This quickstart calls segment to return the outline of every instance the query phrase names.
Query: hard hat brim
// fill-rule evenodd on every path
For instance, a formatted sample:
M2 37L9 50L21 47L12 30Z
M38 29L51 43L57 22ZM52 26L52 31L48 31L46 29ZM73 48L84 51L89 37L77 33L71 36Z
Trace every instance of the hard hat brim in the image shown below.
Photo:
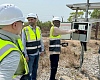
M18 17L20 18L15 18L10 20L0 21L0 25L9 25L17 21L20 21L25 22L25 18L23 17Z

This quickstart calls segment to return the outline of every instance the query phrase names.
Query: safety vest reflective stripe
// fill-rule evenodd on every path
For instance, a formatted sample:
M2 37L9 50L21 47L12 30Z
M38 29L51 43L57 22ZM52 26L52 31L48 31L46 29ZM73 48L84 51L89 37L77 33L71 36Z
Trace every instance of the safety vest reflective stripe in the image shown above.
M36 47L26 47L26 49L37 49L37 45Z
M41 45L39 45L38 48L41 48Z
M29 40L26 42L29 42L40 41L40 39L36 40Z
M15 48L15 46L9 44L9 45L4 46L1 50L0 48L0 56L2 56L5 52L6 51L11 48Z
M59 38L54 38L52 39L51 37L50 41L59 40Z
M22 52L23 50L24 52L24 47L22 42L21 39L19 39L17 40L19 44L18 44Z
M27 41L31 41L30 35L28 31L28 28L24 28L26 29L26 37Z
M49 47L60 47L62 45L49 45Z
M37 49L37 46L35 47L26 47L26 49ZM38 45L38 48L41 48L41 44L39 47Z
M24 62L25 67L24 65L25 71L25 75L28 74L29 71L27 62L26 61L26 57L25 59L24 55L22 55Z
M4 56L5 57L9 54L10 51L15 50L19 50L17 49L16 48L14 45L9 44L5 46L1 49L0 50L0 60L1 62L3 58L4 60ZM7 51L8 49L9 51L9 52Z

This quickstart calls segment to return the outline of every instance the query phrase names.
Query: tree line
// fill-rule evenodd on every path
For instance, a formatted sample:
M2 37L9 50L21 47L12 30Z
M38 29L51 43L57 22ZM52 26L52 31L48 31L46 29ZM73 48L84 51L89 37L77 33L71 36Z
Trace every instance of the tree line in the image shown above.
M38 25L41 29L43 33L48 33L48 30L49 32L51 25L52 27L51 21L43 22L39 20L37 22L37 27ZM91 17L89 18L100 19L100 10L96 9L92 10L94 11L90 11L89 10L88 15ZM99 38L98 37L98 30L100 30L99 26L100 22L96 22L95 24L94 22L93 28L95 28L95 39ZM76 12L71 12L69 16L69 18L64 22L72 22L72 19L76 17L75 16ZM77 17L80 18L84 18L85 11L84 10L80 10L77 14ZM24 26L27 26L28 24L28 22L26 22L25 21Z

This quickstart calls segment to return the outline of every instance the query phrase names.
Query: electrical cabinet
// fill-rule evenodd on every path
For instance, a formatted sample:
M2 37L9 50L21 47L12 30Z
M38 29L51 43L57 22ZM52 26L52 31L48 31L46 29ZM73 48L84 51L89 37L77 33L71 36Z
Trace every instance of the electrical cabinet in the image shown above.
M88 22L73 22L72 27L73 29L77 29L77 31L72 33L72 39L74 40L78 40L84 42L88 42L90 40L91 32L92 23Z
M63 30L71 30L72 26L72 23L70 22L64 22L66 23L61 23L59 28ZM63 40L67 40L65 39L70 40L71 38L71 34L64 34L66 35L61 35L61 39Z

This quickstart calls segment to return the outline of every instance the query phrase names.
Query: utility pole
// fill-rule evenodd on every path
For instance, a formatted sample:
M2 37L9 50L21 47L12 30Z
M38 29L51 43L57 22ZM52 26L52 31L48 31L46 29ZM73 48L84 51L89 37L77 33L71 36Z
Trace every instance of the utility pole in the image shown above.
M53 18L55 17L53 16L52 16Z
M82 47L81 52L80 60L81 59L80 63L80 67L81 69L84 59L84 51L87 51L87 42L81 42L83 41L80 42ZM88 22L88 16L89 4L89 0L87 0L86 7L86 8L85 21L86 22Z
M61 16L62 21L63 23L63 18L65 17Z
M38 20L39 20L37 13L36 15Z

